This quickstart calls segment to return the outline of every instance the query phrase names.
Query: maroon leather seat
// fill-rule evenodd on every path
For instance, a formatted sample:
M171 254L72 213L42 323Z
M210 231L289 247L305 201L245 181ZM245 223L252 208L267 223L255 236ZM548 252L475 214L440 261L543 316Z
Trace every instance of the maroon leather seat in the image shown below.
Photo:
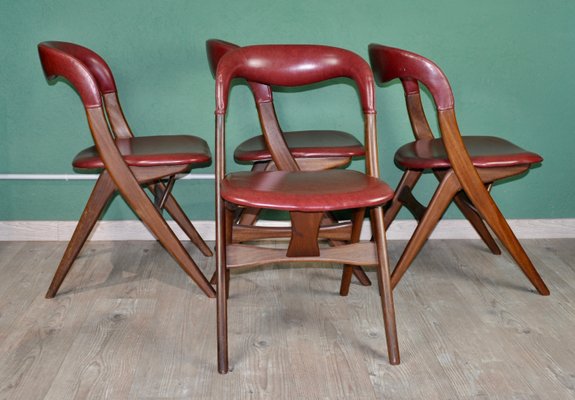
M214 297L216 293L163 217L162 210L166 210L204 255L211 256L212 252L196 230L171 193L176 177L180 174L187 173L193 168L210 165L211 157L207 143L201 138L183 135L134 137L120 105L114 78L108 65L100 56L91 50L73 43L51 41L40 43L37 48L46 78L52 80L60 76L69 81L79 94L84 106L95 145L82 151L74 158L73 167L82 170L99 170L99 177L54 276L46 297L54 297L99 218L114 194L118 192L139 218L185 271L208 297ZM148 188L154 195L154 201L144 192L143 187Z
M542 161L542 156L526 150L502 138L490 136L462 136L456 120L453 94L446 76L436 64L420 55L404 50L371 43L369 47L370 60L376 79L383 84L399 78L403 86L410 123L416 140L401 147L395 154L395 163L405 171L395 193L394 198L386 212L385 224L388 228L403 205L418 219L418 225L393 271L391 281L394 288L421 249L451 202L455 203L493 253L500 254L500 249L487 228L486 223L507 249L518 265L540 294L547 295L549 291L490 194L492 183L524 173L533 165ZM413 194L413 188L425 172L431 172L440 182L428 206L421 205ZM426 117L420 94L420 84L427 88L432 97L438 121L440 138L436 138Z
M295 159L306 158L319 158L342 157L348 158L361 157L365 156L365 150L361 143L353 136L345 132L329 130L325 131L299 131L283 132L284 137L292 155ZM234 154L234 159L239 163L268 162L272 160L272 156L265 143L264 136L260 135L248 139L236 147Z
M344 274L350 278L354 266L367 265L376 267L385 325L389 360L392 365L400 362L392 294L390 287L383 219L383 205L394 196L390 187L379 179L379 168L377 159L374 85L373 76L368 64L356 54L339 48L311 45L261 45L237 48L227 52L218 60L216 73L216 232L217 238L216 257L218 292L217 300L218 324L218 369L220 373L228 372L227 305L230 269L282 262L344 263ZM294 154L277 124L265 122L274 114L273 105L270 101L257 102L263 137L272 160L278 169L228 173L226 169L226 114L231 81L236 78L258 83L259 87L308 85L336 78L348 78L357 88L363 112L365 145L365 172L337 169L326 169L315 171L301 171ZM290 228L264 227L236 220L236 211L247 208L266 209L289 211L291 223ZM253 244L255 239L289 237L288 249L267 248ZM375 240L360 242L360 235L365 213L369 206ZM344 209L352 211L352 220L322 224L325 213ZM339 246L319 248L318 238L337 241ZM294 135L303 139L306 134L302 132ZM307 132L311 137L316 133Z
M346 170L329 170L325 171L272 171L238 172L230 174L222 181L221 192L222 197L228 202L246 207L254 206L262 208L287 211L314 212L334 211L359 208L374 207L388 202L393 196L393 190L383 181L356 171Z
M120 138L114 140L126 164L135 167L172 166L181 165L208 166L211 162L211 154L208 146L204 139L188 135L164 135L160 136ZM77 154L73 160L72 164L75 169L103 169L105 165L95 146L91 146Z
M527 151L516 145L502 138L490 136L462 136L464 145L468 152L472 163L476 168L493 168L517 166L542 162L543 158L538 154ZM422 139L405 144L396 151L394 159L397 165L405 169L444 169L452 167L447 152L441 139Z

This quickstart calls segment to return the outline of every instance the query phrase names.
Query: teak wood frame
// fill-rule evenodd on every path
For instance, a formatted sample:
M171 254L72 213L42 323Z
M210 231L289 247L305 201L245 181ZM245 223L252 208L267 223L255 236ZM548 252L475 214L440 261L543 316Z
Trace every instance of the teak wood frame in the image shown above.
M490 194L491 185L498 180L518 175L530 169L531 162L519 165L485 168L475 167L468 152L459 129L454 108L454 99L448 80L440 69L432 62L419 55L403 50L371 43L369 47L370 58L376 79L381 82L387 82L400 78L405 92L407 109L410 121L416 140L427 140L435 138L426 118L420 95L419 81L428 88L433 98L437 113L440 135L450 163L450 168L438 169L432 171L440 182L429 204L425 207L415 200L411 192L424 170L418 169L406 169L396 190L394 198L386 211L385 226L389 227L402 206L406 206L418 220L418 225L394 269L391 279L392 287L396 286L419 252L449 205L453 201L471 223L482 239L494 254L501 254L500 250L485 224L489 226L510 254L527 278L541 295L549 295L548 289Z
M279 84L287 86L296 86L316 82L312 79L298 77L294 79L275 79L281 74L266 70L263 77L257 76L258 71L250 71L246 68L239 72L236 63L242 63L243 67L257 64L248 62L250 54L280 59L285 66L298 61L287 57L290 52L298 53L298 46L251 46L238 49L225 55L219 64L216 73L216 260L218 289L217 302L218 372L227 373L229 369L228 352L227 305L230 269L282 262L337 262L345 264L345 274L351 278L352 266L376 266L385 329L389 361L392 365L400 362L387 252L386 248L383 207L379 205L370 209L374 240L358 243L365 208L355 209L351 223L337 224L326 226L321 224L323 212L291 212L292 227L285 229L260 227L235 223L235 215L238 205L225 200L222 195L222 183L226 179L225 150L225 119L230 81L236 77L268 84ZM368 106L364 106L364 126L366 174L377 179L379 174L373 78L368 66L357 56L353 55L355 62L364 63L368 70L362 68ZM267 145L272 152L274 162L280 169L284 167L289 171L300 171L289 150L278 126L261 123ZM239 243L272 236L291 238L288 250L264 248ZM335 239L349 244L320 249L317 245L318 237ZM274 112L271 103L258 104L261 122L266 114ZM312 47L314 56L318 56L324 46L302 46L299 48ZM307 66L314 65L314 57L310 59L301 59ZM349 79L353 76L341 74Z
M127 165L116 144L115 139L132 138L133 134L122 110L111 71L103 59L89 49L72 43L60 42L44 42L37 46L47 80L52 80L59 76L66 78L79 93L84 105L89 126L98 154L104 166L97 181L47 292L46 297L51 298L55 296L81 249L116 190L168 252L208 297L215 297L214 290L161 214L162 208L166 210L204 255L211 257L212 253L171 193L174 177L178 174L189 172L194 165L190 164L178 165L159 165L140 167ZM158 200L154 205L141 186L147 186ZM165 179L169 180L167 186L162 183Z

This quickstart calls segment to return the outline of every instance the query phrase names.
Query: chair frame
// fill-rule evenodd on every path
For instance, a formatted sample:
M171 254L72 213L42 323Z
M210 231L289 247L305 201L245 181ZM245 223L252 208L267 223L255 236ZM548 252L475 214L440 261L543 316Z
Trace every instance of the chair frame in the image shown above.
M326 156L310 157L295 157L289 148L278 119L274 104L272 87L258 82L248 81L247 83L253 95L261 127L267 134L263 136L268 148L272 153L272 159L253 163L252 171L273 171L277 170L294 171L307 171L324 170L343 167L349 164L353 157L361 155L354 151L350 151L350 155L345 157ZM211 72L215 76L220 59L227 53L241 47L233 43L217 39L210 39L205 42ZM236 217L237 225L252 225L256 223L261 209L251 207L241 209ZM350 266L344 270L348 273L352 272L362 286L371 286L371 281L361 266ZM286 237L290 235L290 228L276 227L267 227L266 232L272 236L282 235ZM326 213L323 220L323 225L332 225L338 223L333 213ZM349 288L340 287L340 293L343 297L348 294ZM339 241L334 239L330 241L335 246L343 243ZM213 285L217 281L215 272L210 281Z
M220 373L228 373L227 308L229 269L281 262L340 262L346 265L346 273L351 277L350 265L363 265L376 266L385 327L389 360L391 364L399 364L399 352L385 238L383 206L377 206L370 209L375 241L359 242L365 208L355 210L352 222L326 226L320 224L324 212L291 212L292 225L289 232L274 232L281 237L292 237L287 251L244 245L240 242L270 237L270 230L264 227L234 224L234 215L237 205L227 202L222 196L222 183L226 178L225 151L225 118L231 81L237 77L267 85L288 86L300 86L337 77L351 78L357 85L362 100L366 154L366 174L371 177L379 178L375 108L375 100L373 76L366 62L352 52L326 46L300 45L259 45L239 48L224 55L218 64L216 74L216 262L218 284L217 307L218 369ZM273 160L280 168L285 165L296 170L284 172L298 174L297 166L277 127L270 128L264 125L262 129L273 155ZM306 61L313 63L321 58L317 54L329 54L335 59L345 58L353 61L346 71L342 68L325 69L323 79L310 70L294 74L285 74L286 70ZM318 237L344 241L350 244L320 249L316 246ZM254 60L261 56L272 65L268 68L259 69L245 60ZM260 108L262 113L273 112L272 104L267 103Z
M529 280L541 295L549 295L548 289L490 194L491 185L498 180L518 175L528 170L531 164L488 168L475 167L466 148L457 123L454 107L454 98L447 78L438 66L431 61L417 54L403 50L372 43L369 47L370 60L377 83L384 83L397 79L401 80L405 93L406 103L410 121L416 140L433 139L434 135L427 121L421 99L419 83L427 87L432 95L436 110L440 133L451 167L444 170L432 170L440 183L427 208L417 202L411 192L424 170L406 169L397 187L394 198L386 212L385 226L389 227L403 205L411 211L419 222L396 266L391 277L392 286L395 287L421 249L452 200L472 224L482 239L494 254L501 253L485 224L486 222Z
M38 44L39 54L46 78L51 81L60 76L66 79L78 92L84 105L92 137L104 166L97 181L47 292L46 298L54 297L88 237L116 190L168 252L208 297L215 297L214 290L161 214L161 210L165 208L177 223L204 255L211 257L212 253L171 193L171 189L176 175L189 172L193 166L188 164L167 166L137 167L127 165L116 145L115 139L132 138L133 134L126 120L120 104L114 79L110 68L100 56L87 48L72 43L51 41ZM149 187L156 199L155 205L144 191L141 185ZM162 181L167 179L167 185Z

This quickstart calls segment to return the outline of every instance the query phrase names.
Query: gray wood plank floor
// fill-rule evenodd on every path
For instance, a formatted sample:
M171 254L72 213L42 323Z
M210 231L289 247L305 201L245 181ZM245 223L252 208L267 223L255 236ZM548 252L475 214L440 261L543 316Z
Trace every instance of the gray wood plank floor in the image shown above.
M205 298L156 242L91 242L84 249L56 298L48 301L43 296L66 244L61 242L0 242L0 399L398 399L575 399L575 240L524 240L523 244L551 290L551 297L538 296L508 256L492 256L479 241L430 241L395 291L396 308L402 363L398 366L388 365L381 312L376 286L364 287L354 284L348 297L338 296L341 267L283 265L232 273L229 306L229 333L231 372L223 377L216 372L215 301ZM208 276L214 269L213 261L186 245ZM391 262L397 259L405 242L389 242ZM367 272L375 282L375 272Z

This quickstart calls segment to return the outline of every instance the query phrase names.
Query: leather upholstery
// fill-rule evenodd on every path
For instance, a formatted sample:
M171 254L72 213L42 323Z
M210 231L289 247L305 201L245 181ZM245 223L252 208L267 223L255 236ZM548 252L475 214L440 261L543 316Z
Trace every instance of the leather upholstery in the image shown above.
M62 42L43 42L38 45L38 49L41 62L45 75L48 80L52 80L59 76L66 78L76 89L79 93L85 108L92 108L101 107L102 103L102 94L98 85L97 78L90 71L87 65L83 63L81 59L75 57L63 49Z
M356 171L348 170L326 170L324 171L306 171L240 172L228 174L222 182L221 195L225 200L235 204L246 206L287 211L320 212L378 206L387 202L393 197L393 191L387 184L377 179Z
M222 115L226 112L229 88L232 79L240 76L246 80L270 85L287 86L300 86L339 77L347 77L356 81L363 110L367 114L375 114L375 100L373 76L369 66L361 57L349 51L334 47L314 45L259 45L243 47L235 51L229 52L222 57L218 65L216 73L216 113ZM323 54L320 59L317 54Z
M284 132L283 134L290 151L294 158L351 157L360 157L365 155L365 150L362 144L353 136L345 132L328 130L330 131L302 131ZM234 152L234 159L240 163L249 163L272 160L272 156L265 143L264 137L260 135L246 140L237 147Z
M215 78L217 67L221 58L227 53L241 46L225 41L216 39L211 39L206 42L206 49L211 72ZM248 81L248 85L249 85L255 100L258 103L273 101L273 96L271 86L260 84L256 82Z
M434 99L438 110L445 110L454 108L454 100L451 88L446 77L438 66L431 61L417 54L404 50L377 44L370 44L368 48L370 60L374 71L375 78L378 83L384 83L398 78L402 81L406 94L410 94L419 93L418 80L428 87ZM374 67L377 63L378 67Z
M102 94L111 93L117 91L112 72L107 64L98 54L87 48L73 43L52 41L50 42L44 42L42 46L48 46L52 48L60 50L71 55L81 61L89 70L96 79L99 88Z
M208 145L203 139L194 136L182 135L173 136L167 135L160 136L125 138L116 139L115 142L127 165L138 167L168 166L192 164L196 167L208 166L211 162L211 157ZM99 169L104 168L104 164L97 151L95 145L80 152L73 160L73 167L79 169Z
M299 131L297 132L281 132L294 158L350 157L360 157L366 154L362 143L349 133L334 131ZM262 135L258 135L241 143L234 152L234 157L237 162L244 163L250 163L272 160L272 155L268 148ZM236 44L216 39L211 39L205 42L209 64L213 75L215 76L218 63L225 54L239 48ZM273 94L270 86L254 82L247 81L257 104L273 101Z
M525 150L508 141L501 138L488 136L463 136L462 138L474 166L480 168L508 167L542 162L544 160L540 155ZM440 169L452 167L441 139L422 139L404 145L398 149L395 155L395 161L398 166L407 169Z

